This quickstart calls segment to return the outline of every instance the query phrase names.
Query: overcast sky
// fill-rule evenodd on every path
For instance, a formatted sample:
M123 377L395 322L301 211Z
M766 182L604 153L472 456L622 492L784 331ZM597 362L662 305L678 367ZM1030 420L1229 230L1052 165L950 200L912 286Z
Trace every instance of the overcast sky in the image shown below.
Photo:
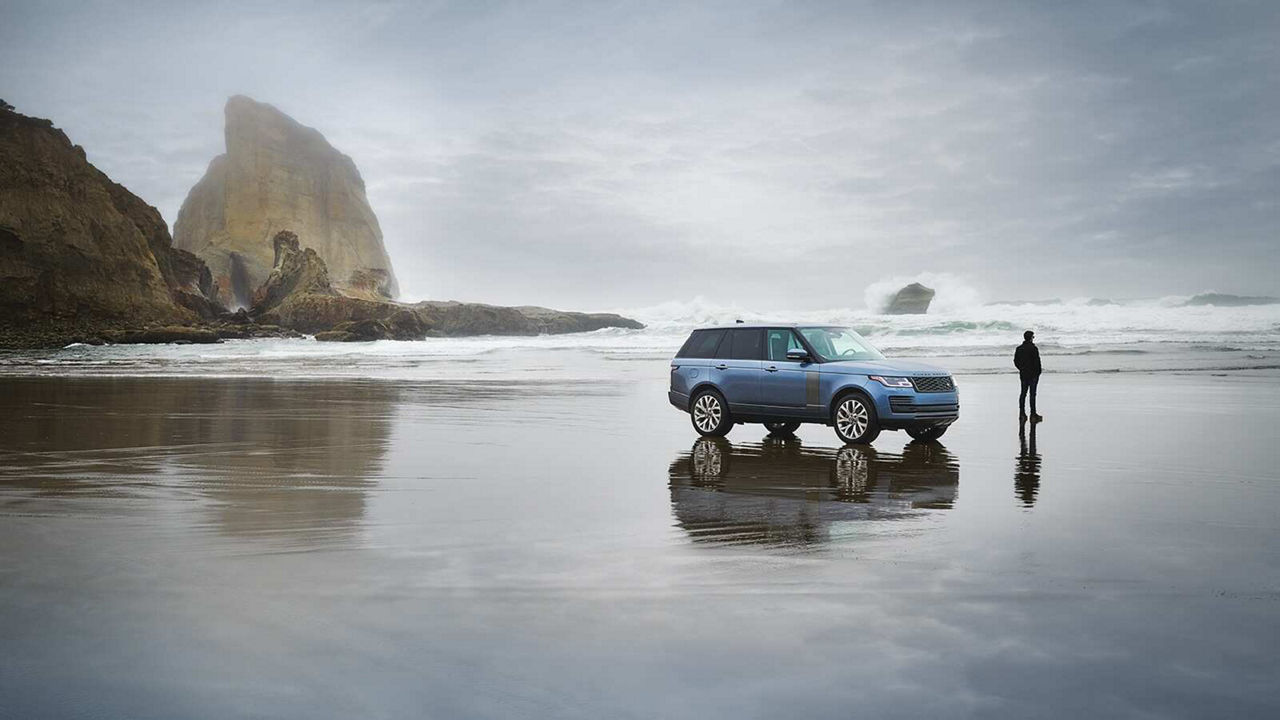
M519 3L69 3L0 1L0 96L27 114L50 118L86 149L92 163L160 209L171 225L187 192L223 147L222 109L227 96L243 92L319 129L360 167L405 296L591 308L627 307L704 296L708 301L792 308L862 306L864 287L885 277L929 272L962 275L988 299L1186 294L1203 290L1280 295L1280 3L903 3L897 2Z

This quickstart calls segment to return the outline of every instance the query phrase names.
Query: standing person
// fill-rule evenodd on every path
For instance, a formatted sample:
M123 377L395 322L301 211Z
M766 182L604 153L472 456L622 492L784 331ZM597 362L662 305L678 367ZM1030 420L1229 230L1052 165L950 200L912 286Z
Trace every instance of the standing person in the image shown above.
M1034 333L1028 329L1024 334L1024 342L1016 349L1014 357L1014 365L1019 371L1021 383L1020 406L1020 420L1026 420L1025 403L1029 390L1030 394L1030 418L1032 422L1040 422L1042 418L1036 411L1036 395L1038 382L1041 372L1041 363L1038 349L1033 342Z

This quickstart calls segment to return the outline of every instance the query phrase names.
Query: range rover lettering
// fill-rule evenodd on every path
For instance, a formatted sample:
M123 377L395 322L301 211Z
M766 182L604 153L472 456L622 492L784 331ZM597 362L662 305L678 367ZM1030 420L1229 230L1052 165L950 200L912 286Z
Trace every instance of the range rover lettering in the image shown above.
M951 376L945 370L919 362L888 359L851 328L819 325L738 325L696 329L671 362L669 400L673 406L690 414L694 429L703 436L723 436L737 423L762 423L773 433L791 433L804 422L830 424L844 443L871 443L882 430L905 430L913 439L937 440L959 416L958 392Z

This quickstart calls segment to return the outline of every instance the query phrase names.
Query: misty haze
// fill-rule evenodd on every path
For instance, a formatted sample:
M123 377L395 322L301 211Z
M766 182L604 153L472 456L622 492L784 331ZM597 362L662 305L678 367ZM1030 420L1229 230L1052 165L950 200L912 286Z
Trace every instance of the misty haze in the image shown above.
M0 718L717 717L1270 717L1280 714L1280 510L1280 43L1280 4L1261 2L918 3L162 2L0 0L0 646Z

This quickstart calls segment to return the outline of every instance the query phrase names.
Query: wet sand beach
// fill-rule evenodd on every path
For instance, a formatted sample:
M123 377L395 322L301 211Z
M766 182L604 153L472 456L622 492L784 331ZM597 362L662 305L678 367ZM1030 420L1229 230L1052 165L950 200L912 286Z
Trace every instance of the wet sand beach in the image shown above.
M1280 714L1280 442L1280 384L1274 374L1141 373L1048 375L1041 384L1042 425L1019 428L1013 375L960 376L962 419L938 444L910 443L904 433L885 433L872 449L839 447L829 427L804 426L794 439L769 438L761 426L738 426L725 441L700 440L665 399L666 363L562 352L524 360L526 373L433 380L289 380L243 377L2 377L0 388L0 717L273 718L385 717L752 718L801 717L1259 717Z

